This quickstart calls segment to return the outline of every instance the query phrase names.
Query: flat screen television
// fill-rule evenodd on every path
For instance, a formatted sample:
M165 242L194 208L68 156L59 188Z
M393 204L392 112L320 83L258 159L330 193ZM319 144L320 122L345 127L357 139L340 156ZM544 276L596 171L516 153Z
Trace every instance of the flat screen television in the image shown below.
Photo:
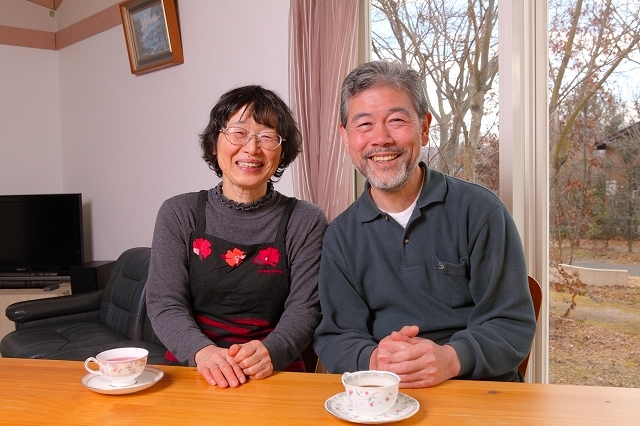
M71 267L84 263L82 197L80 193L67 193L63 194L19 195L0 195L0 287L45 287L53 282L68 281Z

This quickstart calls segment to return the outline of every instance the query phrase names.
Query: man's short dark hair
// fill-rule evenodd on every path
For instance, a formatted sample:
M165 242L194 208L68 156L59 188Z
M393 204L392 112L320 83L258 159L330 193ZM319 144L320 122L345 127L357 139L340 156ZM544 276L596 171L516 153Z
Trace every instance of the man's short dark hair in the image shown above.
M348 111L348 101L362 91L376 87L389 87L404 91L409 95L420 118L422 118L429 111L424 82L419 73L400 62L396 61L390 61L380 60L366 63L359 66L349 73L342 84L340 111L340 121L343 127L347 127Z

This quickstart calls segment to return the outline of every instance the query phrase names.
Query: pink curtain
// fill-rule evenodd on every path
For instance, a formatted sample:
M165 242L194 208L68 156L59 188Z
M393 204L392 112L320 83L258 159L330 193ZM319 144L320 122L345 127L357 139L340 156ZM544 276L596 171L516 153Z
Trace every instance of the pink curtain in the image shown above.
M303 139L303 151L292 165L295 197L315 203L323 208L329 220L333 219L353 202L354 184L354 170L348 155L343 147L338 130L341 81L357 65L358 41L358 0L291 0L290 7L289 47L290 106L298 121Z

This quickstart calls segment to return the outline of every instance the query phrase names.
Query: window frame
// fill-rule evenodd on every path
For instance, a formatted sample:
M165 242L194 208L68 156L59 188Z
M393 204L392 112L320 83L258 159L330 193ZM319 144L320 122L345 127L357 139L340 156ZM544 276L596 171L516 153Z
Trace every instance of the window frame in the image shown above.
M511 211L522 238L529 274L538 280L543 289L543 301L548 301L549 263L549 229L548 206L549 202L548 119L548 0L499 0L498 5L500 62L499 115L500 135L500 185L499 196ZM525 380L538 383L548 383L549 348L549 316L548 303L544 302L541 307L529 365Z

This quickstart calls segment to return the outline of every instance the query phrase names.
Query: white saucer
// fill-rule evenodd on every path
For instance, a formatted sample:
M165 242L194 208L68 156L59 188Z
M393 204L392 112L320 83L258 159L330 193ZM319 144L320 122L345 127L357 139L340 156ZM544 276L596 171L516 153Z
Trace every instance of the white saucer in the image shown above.
M391 410L381 415L369 416L357 413L352 407L346 392L342 392L326 400L325 405L325 409L331 414L340 419L355 423L368 424L388 423L400 421L409 418L418 412L420 406L418 401L411 397L402 393L398 393L398 398Z
M143 373L138 377L136 383L128 386L120 387L114 387L108 379L101 375L97 374L89 374L83 377L81 381L82 385L91 390L98 393L112 395L118 395L134 393L148 388L160 380L164 376L164 372L157 368L149 366L145 366Z

